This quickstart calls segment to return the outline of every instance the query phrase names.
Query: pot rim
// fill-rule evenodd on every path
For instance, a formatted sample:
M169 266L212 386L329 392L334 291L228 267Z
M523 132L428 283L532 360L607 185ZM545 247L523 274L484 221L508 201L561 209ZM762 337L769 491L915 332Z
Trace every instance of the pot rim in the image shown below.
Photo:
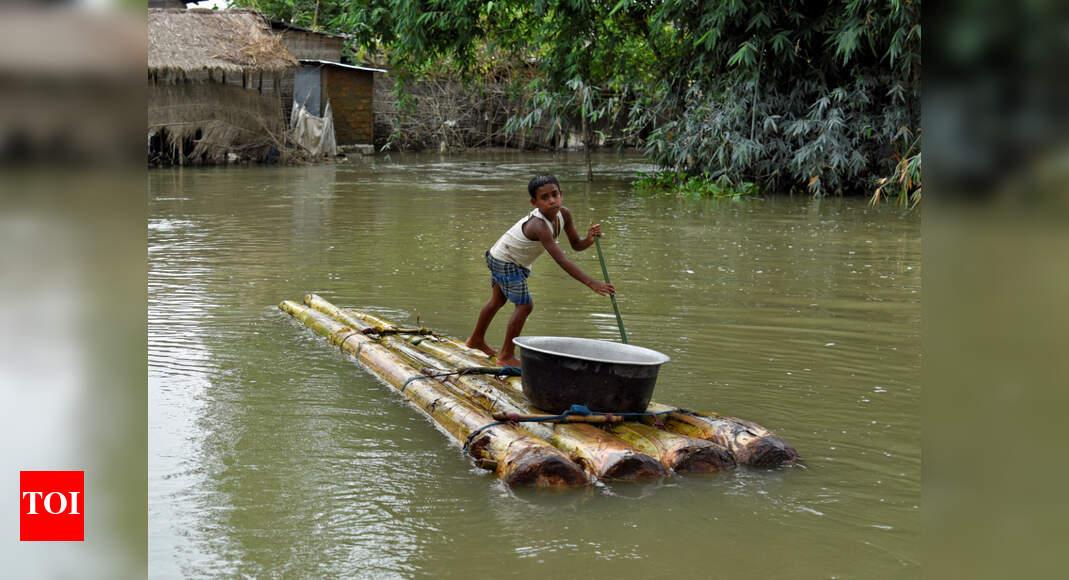
M572 337L536 336L515 337L512 342L525 350L530 350L539 353L578 360L615 364L639 366L659 366L670 361L670 357L655 350L634 345L614 342L605 340ZM595 343L612 345L613 348L625 351L630 351L647 357L652 360L622 360L597 356L579 356L573 353L562 352L538 345L540 341L546 340L570 342L581 344Z

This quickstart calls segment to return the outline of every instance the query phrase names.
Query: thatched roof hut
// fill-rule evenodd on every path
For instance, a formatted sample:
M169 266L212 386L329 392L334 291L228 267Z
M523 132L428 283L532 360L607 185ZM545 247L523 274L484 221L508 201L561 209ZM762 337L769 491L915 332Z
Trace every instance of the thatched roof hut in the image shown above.
M236 159L263 160L285 150L285 111L281 95L281 78L298 64L278 37L271 32L269 20L257 12L246 10L216 11L200 9L186 10L148 10L148 75L149 89L148 126L150 163L222 163Z
M178 10L172 9L148 11L148 68L152 71L191 71L214 70L238 73L245 71L263 71L278 72L297 66L297 62L276 35L271 32L270 21L259 13L249 10L218 11L203 9Z

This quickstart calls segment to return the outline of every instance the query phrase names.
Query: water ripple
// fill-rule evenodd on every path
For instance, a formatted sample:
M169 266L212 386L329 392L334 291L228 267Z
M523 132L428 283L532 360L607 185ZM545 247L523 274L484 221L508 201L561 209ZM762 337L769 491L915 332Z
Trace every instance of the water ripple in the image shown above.
M756 199L730 203L632 196L627 181L650 166L640 157L595 156L596 182L587 183L581 154L531 155L481 152L459 158L434 154L379 156L345 166L151 172L148 235L150 559L161 576L409 577L419 575L497 576L521 569L542 575L573 575L594 565L599 575L660 575L669 561L675 573L708 574L707 554L716 552L718 572L779 577L776 561L790 561L798 576L887 576L917 569L920 480L919 408L921 249L917 217L853 200ZM606 232L602 244L631 342L663 351L673 359L661 369L655 400L752 419L780 434L801 450L806 466L776 471L742 470L710 477L676 477L646 484L606 484L565 492L510 488L470 463L458 447L389 388L276 308L279 301L315 292L342 306L360 307L407 324L424 323L445 334L466 337L490 291L482 252L529 207L526 181L542 170L557 172L579 229L596 219ZM524 333L619 339L611 306L542 257L529 278L535 306ZM590 275L601 275L594 252L573 253L564 242L565 254ZM501 311L487 335L499 345L508 310ZM767 545L776 545L777 558L767 558Z

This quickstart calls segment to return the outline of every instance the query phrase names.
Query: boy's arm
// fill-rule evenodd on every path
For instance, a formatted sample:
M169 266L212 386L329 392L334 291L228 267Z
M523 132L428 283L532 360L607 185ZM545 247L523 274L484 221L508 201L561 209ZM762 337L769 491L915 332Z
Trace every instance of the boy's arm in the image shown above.
M574 225L571 213L566 207L562 207L561 212L565 219L564 229L569 239L570 244L573 250L578 251L582 251L594 244L594 236L601 236L600 224L593 224L590 228L586 238L580 239Z
M533 224L535 231L533 232L549 254L563 270L601 296L615 294L615 289L613 285L595 280L585 273L565 256L553 237L551 232L544 222L540 220Z

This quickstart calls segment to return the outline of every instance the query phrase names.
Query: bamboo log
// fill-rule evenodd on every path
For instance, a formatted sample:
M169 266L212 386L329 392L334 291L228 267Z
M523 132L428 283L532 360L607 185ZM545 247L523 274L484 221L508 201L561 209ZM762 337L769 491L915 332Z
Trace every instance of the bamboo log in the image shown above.
M431 339L409 336L406 341L414 345L422 345L426 339L426 345L421 349L443 360L459 366L486 366L492 363L496 363L496 359L479 350L470 348L463 342L447 336L433 335ZM390 334L390 331L398 328L393 322L368 312L339 308L315 294L309 294L304 296L304 303L311 307L347 324L364 329L374 330L378 334ZM436 344L442 348L435 348ZM461 357L455 359L454 355Z
M535 436L548 441L566 453L595 477L602 480L634 480L667 476L667 472L663 463L590 424L547 424L524 422L518 426ZM487 361L454 354L453 349L434 346L442 341L436 337L383 333L379 339L402 358L412 362L437 367L425 370L429 375L437 371L485 365ZM503 383L482 375L450 376L445 382L455 385L465 398L489 412L530 415L537 412L522 395L502 388ZM389 322L364 313L341 309L315 295L307 295L304 303L346 325L387 330L392 326ZM429 355L433 357L430 361L422 357Z
M539 423L524 422L520 425L570 453L580 464L598 466L605 471L611 465L597 455L609 453L616 462L623 459L617 451L621 446L635 453L655 459L659 465L674 471L691 472L714 472L734 468L736 463L727 450L713 442L655 429L634 421L623 422L623 417L615 416L607 420L605 415L577 416L568 418L569 423L555 424L550 434L540 433L534 426ZM516 410L495 413L495 417L512 415L532 415L531 411L537 411L514 386L505 381L481 377L459 377L458 382L490 384L498 399L498 408L502 410L501 400L522 401L511 405ZM632 436L622 437L619 430L594 428L593 423L622 423L629 428L621 431ZM619 478L622 472L605 473L594 471L599 478ZM641 467L629 461L629 468Z
M731 451L739 464L762 468L771 468L794 463L800 459L796 449L775 433L751 421L716 414L691 411L687 413L670 413L663 420L666 428L674 432L718 443ZM662 404L651 402L647 410L656 413L670 411L675 408Z
M557 448L512 425L502 424L486 427L495 421L486 412L459 398L434 380L419 380L405 383L422 374L403 362L393 353L358 331L317 311L292 301L282 301L280 308L293 316L347 352L356 356L358 360L393 387L404 390L402 394L426 414L458 442L465 441L478 431L467 446L467 451L480 467L494 470L496 475L510 485L530 484L545 487L561 487L589 484L589 479L582 469Z
M556 415L534 414L518 414L499 412L494 412L493 417L497 420L510 421L517 421L549 423L588 423L595 424L618 423L625 421L625 417L619 415L603 414L566 416Z
M643 453L659 459L660 463L676 471L694 472L698 471L711 472L734 468L736 462L724 449L732 449L725 444L726 438L713 439L702 436L695 436L690 432L675 431L665 421L666 431L626 431L629 437L619 437ZM458 367L473 366L487 363L479 359L482 353L447 337L438 337L438 340L408 340L415 343L419 349ZM505 381L494 381L500 383L499 389L522 397L522 386L516 378ZM368 317L361 322L386 328L390 327L390 322L378 317ZM363 317L363 313L349 311L352 316L359 320ZM714 434L721 435L721 431L709 430ZM667 411L673 408L665 408L660 411Z
M522 422L518 426L535 436L548 441L566 453L592 475L601 480L633 480L663 477L667 475L665 467L661 462L592 425L578 424L564 424L554 425L530 422ZM531 414L535 409L522 397L494 385L496 381L485 376L462 375L443 378L445 382L456 387L462 397L467 399L486 411L508 414ZM411 347L400 337L390 336L382 339L403 358L412 357ZM453 369L442 369L442 362L438 361L434 369L424 369L427 374ZM416 350L415 356L426 356L423 352Z
M693 472L712 473L734 469L736 465L736 461L732 453L717 443L664 430L635 421L631 421L618 425L612 425L610 432L644 452L660 459L662 463L669 466L676 472Z
M671 413L662 421L668 431L716 443L732 452L739 464L762 468L769 468L794 463L800 459L796 449L775 433L751 421L712 413L691 412L686 413ZM448 337L439 337L433 341L416 341L419 349L454 364L486 364L491 359L481 352L468 347L461 342ZM364 318L367 323L383 329L394 327L390 321L360 312L359 316ZM678 408L651 401L647 410L656 414ZM514 378L506 381L512 390L523 391L519 380ZM653 419L644 419L645 424L653 424Z
M735 462L722 447L699 438L695 439L665 431L650 431L637 424L633 429L625 430L629 437L616 437L636 451L657 459L661 465L675 471L712 472L733 468ZM536 423L521 422L522 427L570 452L576 460L601 479L624 475L612 464L625 458L615 451L618 445L601 430L585 428L573 424L580 422L598 423L605 422L603 417L594 416L582 419L571 417L570 426L560 425L547 432ZM468 394L484 401L483 407L490 411L497 411L496 418L512 415L531 415L531 411L536 411L515 387L504 382L482 377L460 377L455 380L467 387ZM437 337L433 340L409 336L396 338L414 344L422 351L439 358L448 365L463 368L487 364L477 356L465 351L477 352L445 337ZM305 300L309 305L350 324L364 325L381 330L388 330L394 326L390 321L355 311L339 309L317 296L309 295ZM632 468L639 467L635 462L627 462ZM610 458L597 456L610 453ZM398 348L395 342L391 342L391 347Z

